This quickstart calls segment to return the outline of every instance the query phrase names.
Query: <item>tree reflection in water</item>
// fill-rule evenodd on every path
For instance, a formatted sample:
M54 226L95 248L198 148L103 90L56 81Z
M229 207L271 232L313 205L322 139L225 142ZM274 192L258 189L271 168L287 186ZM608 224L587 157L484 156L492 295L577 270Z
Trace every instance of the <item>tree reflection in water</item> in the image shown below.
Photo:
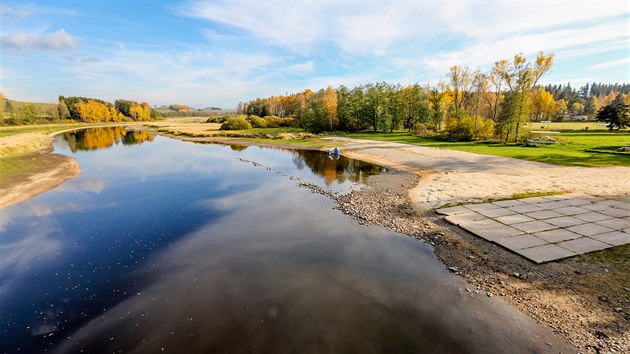
M386 171L384 167L361 161L342 157L338 159L331 159L326 153L313 153L313 151L293 150L292 152L293 156L292 160L298 169L300 170L307 166L315 174L323 178L327 186L331 186L336 181L341 184L346 181L350 181L356 183L366 183L367 177Z
M92 128L68 132L61 134L61 138L68 143L68 147L72 152L93 150L110 147L116 144L130 145L141 144L147 141L154 141L155 135L151 133L139 131L128 131L123 127L116 126L114 127Z

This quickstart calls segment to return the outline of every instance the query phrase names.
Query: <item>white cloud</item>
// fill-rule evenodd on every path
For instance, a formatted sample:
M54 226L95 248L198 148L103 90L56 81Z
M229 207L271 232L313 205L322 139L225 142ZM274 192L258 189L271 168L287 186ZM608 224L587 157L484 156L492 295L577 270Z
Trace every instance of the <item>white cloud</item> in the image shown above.
M31 15L30 11L29 11L25 9L19 9L8 7L1 7L0 10L0 18L15 18L24 19L30 16Z
M600 70L601 69L605 69L618 66L624 65L628 66L629 63L630 65L630 57L620 59L606 62L597 64L590 67L590 69Z
M307 62L296 64L289 66L285 69L285 71L293 73L308 73L313 71L315 67L315 63L312 61L307 61Z
M0 46L11 49L22 50L65 50L74 48L76 43L76 39L64 30L61 29L55 32L41 34L25 33L4 34L0 36Z

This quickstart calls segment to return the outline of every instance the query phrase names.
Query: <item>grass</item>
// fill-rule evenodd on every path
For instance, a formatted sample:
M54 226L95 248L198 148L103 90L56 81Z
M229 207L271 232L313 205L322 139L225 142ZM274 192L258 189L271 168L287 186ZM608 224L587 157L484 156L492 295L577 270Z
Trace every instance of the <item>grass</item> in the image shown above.
M626 131L617 132L601 131L569 130L562 131L558 136L558 144L536 147L528 147L521 143L471 142L453 142L444 140L437 137L417 137L405 131L397 131L393 133L380 133L364 132L343 134L342 136L353 138L384 141L398 142L416 145L450 149L488 155L508 157L567 166L601 167L606 166L630 166L630 154L615 152L618 147L630 145L630 134Z

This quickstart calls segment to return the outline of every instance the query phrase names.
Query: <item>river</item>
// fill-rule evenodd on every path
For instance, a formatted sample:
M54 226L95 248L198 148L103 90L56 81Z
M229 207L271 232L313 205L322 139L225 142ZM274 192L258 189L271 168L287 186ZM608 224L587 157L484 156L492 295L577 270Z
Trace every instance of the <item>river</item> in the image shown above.
M517 353L570 351L549 332L499 298L466 292L464 280L446 271L426 243L382 228L362 225L335 209L333 200L300 187L300 182L310 183L341 194L361 187L369 175L383 172L384 168L345 158L331 159L321 152L189 143L141 132L127 132L119 128L103 128L61 134L55 144L55 151L79 160L82 175L30 200L0 211L0 352L107 353L297 352L384 353Z

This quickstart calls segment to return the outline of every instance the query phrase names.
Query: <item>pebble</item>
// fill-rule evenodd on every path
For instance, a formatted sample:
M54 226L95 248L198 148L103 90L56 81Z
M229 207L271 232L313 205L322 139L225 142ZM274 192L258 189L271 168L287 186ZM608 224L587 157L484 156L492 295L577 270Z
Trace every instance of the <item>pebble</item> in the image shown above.
M494 295L490 292L486 292L486 294L488 297L492 297Z
M613 311L618 312L620 312L624 309L617 307L613 309L615 310Z

